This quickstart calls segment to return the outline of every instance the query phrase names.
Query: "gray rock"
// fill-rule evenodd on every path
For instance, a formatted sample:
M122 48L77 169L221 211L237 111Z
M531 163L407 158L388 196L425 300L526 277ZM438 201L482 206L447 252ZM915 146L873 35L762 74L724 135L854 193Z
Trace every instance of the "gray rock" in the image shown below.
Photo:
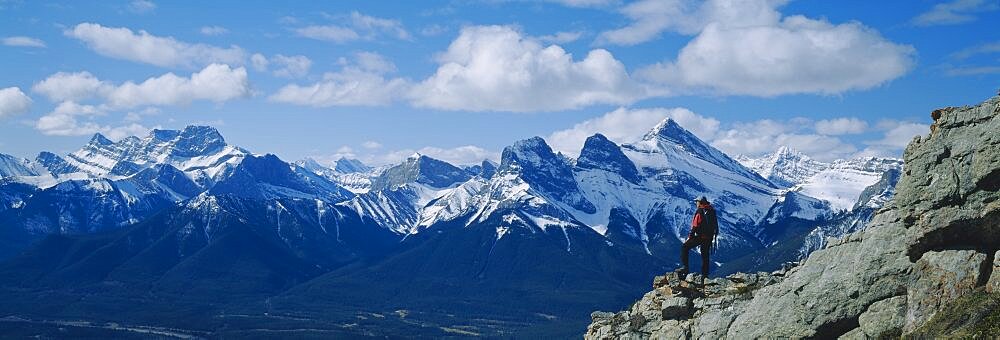
M684 297L669 297L661 302L661 316L663 320L676 319L685 319L691 315L692 309L691 299Z
M914 266L913 282L908 286L907 299L906 324L904 331L912 331L928 320L944 305L974 290L980 280L980 271L986 259L986 255L972 250L948 250L946 251L924 253Z
M986 291L992 293L996 292L1000 292L1000 251L994 252L991 273L986 286Z
M905 322L905 318L907 307L906 301L906 296L897 296L891 298L873 303L866 311L859 316L859 320L860 328L864 334L870 337L879 339L883 338L894 337L900 335Z
M867 335L859 328L855 328L839 337L838 336L838 340L865 340L869 339Z

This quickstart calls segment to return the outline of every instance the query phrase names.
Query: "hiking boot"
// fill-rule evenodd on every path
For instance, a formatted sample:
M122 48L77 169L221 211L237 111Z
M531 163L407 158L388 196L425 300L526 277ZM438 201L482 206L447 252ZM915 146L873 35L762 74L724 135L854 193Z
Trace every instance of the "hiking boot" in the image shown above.
M684 267L680 267L682 268L679 268L674 271L679 277L679 278L683 280L688 274L688 269Z

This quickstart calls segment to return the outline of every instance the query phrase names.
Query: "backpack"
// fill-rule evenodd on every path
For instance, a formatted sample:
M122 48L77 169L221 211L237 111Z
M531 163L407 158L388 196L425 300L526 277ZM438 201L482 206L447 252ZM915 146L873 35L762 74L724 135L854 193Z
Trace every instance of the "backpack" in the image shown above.
M704 235L713 236L713 237L717 235L719 231L719 227L718 223L717 216L714 209L698 209L697 213L702 215L702 219L703 221L701 226L699 226L699 234Z

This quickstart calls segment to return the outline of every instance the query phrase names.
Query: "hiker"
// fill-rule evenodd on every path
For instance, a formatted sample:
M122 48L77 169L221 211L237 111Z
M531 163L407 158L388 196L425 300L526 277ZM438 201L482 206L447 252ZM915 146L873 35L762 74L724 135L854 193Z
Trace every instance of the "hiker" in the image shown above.
M691 229L687 239L682 245L681 258L682 267L677 270L682 276L688 274L689 252L693 247L699 247L702 263L702 269L703 278L708 278L710 260L709 257L712 247L713 239L718 232L718 222L716 212L705 196L701 196L695 200L697 205L697 209L692 220Z

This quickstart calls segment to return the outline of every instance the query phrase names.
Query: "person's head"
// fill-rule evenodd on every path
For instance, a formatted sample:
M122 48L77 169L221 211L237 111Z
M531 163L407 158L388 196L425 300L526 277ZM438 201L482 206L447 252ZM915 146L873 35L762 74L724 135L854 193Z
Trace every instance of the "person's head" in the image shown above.
M711 205L705 196L701 196L696 199L695 200L696 206L700 208L705 207Z

